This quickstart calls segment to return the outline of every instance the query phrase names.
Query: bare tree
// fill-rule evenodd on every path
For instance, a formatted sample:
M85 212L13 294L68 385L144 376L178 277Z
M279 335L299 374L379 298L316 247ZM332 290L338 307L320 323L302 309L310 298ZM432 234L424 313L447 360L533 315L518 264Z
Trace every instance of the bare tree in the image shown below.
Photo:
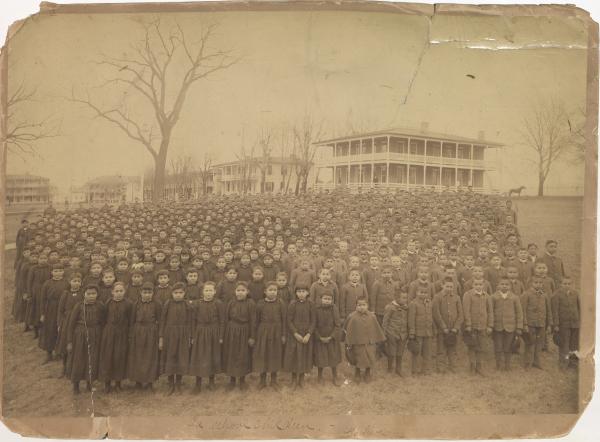
M36 154L35 143L41 140L48 138L56 137L60 135L60 124L56 121L49 118L41 120L33 120L24 116L23 107L27 103L31 103L36 101L36 89L27 88L23 81L7 98L6 106L7 112L6 118L7 122L7 128L4 138L9 151L22 157Z
M202 162L201 167L198 171L198 175L200 179L202 196L208 194L208 184L210 180L212 172L212 168L214 160L213 154L205 153Z
M127 54L120 57L106 57L98 64L112 71L112 77L103 86L121 86L134 94L124 94L121 104L105 109L88 95L82 98L72 94L71 100L85 105L95 113L96 117L101 118L120 129L125 135L143 146L153 158L155 169L153 181L153 201L157 202L163 192L167 154L173 132L180 118L183 107L191 87L200 80L204 79L237 63L239 59L232 57L231 51L212 49L211 44L217 28L215 24L203 26L199 31L198 41L194 43L188 41L185 31L177 22L167 31L158 19L150 23L142 23L144 34L142 40L132 45L132 55ZM135 115L143 114L145 110L151 110L151 117L145 119ZM139 112L130 112L129 108L135 109ZM140 106L140 99L144 106Z
M316 153L316 149L313 143L322 136L323 128L323 123L318 123L314 121L312 116L307 113L303 118L301 122L294 126L293 131L294 138L295 172L297 177L296 190L296 195L301 191L306 192L308 184L308 178L311 170L314 164L314 158Z
M523 119L521 134L524 144L535 153L538 176L538 196L544 196L544 186L552 167L558 159L573 147L573 138L569 126L569 116L562 102L556 98L543 101L540 101L533 106L530 114Z
M171 169L171 179L174 185L174 190L175 194L179 195L185 199L190 199L192 192L194 170L194 162L192 157L188 155L180 155L170 161Z
M293 153L288 153L288 150L290 138L290 134L288 128L285 127L281 129L280 139L280 143L281 159L293 158ZM292 167L288 167L291 165L287 161L286 164L282 164L283 184L282 193L287 194L289 191L289 187L291 182L292 172L294 168L294 163L292 163Z
M266 129L261 129L259 133L257 143L260 149L260 157L255 159L256 160L252 162L259 168L261 176L260 187L260 193L265 193L265 187L266 177L269 167L272 166L272 160L271 153L273 148L271 144L271 131Z
M238 161L239 172L240 180L240 190L242 194L247 194L250 190L253 177L254 159L255 144L248 150L243 141L240 147L240 152L235 154Z
M587 145L586 141L585 128L586 113L584 107L579 107L567 120L570 132L571 132L574 149L574 160L578 163L585 161L585 156Z

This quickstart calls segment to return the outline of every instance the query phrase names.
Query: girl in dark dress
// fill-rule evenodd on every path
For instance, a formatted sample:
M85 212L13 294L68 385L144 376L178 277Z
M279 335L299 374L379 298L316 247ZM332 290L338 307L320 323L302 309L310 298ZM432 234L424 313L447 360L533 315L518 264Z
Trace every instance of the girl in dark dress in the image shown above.
M104 304L112 298L113 286L116 280L114 270L110 267L103 270L101 280L98 286L99 290L98 295L98 301Z
M330 366L332 373L332 381L335 386L339 385L337 381L337 366L341 361L341 349L340 342L341 324L338 310L333 303L333 296L329 293L325 293L321 299L321 304L315 308L315 314L316 322L315 329L314 362L318 369L318 382L323 383L323 369Z
M223 303L215 297L216 288L214 283L209 281L204 284L203 291L203 298L197 301L193 314L192 337L192 343L189 374L197 377L194 393L201 392L202 377L209 377L209 390L215 390L215 375L222 372L221 346L223 342L225 315Z
M26 319L27 326L33 328L34 332L34 339L37 339L39 335L39 326L41 299L40 301L42 285L52 277L51 272L51 268L49 264L47 255L40 254L38 258L38 263L30 269L28 276L27 287L27 296Z
M225 317L226 323L223 348L223 368L225 373L230 376L229 390L235 388L237 377L239 380L239 387L242 391L247 389L247 385L245 381L245 376L251 372L251 349L255 343L255 324L256 320L255 311L255 304L253 300L248 298L248 288L246 282L240 281L236 287L236 299L229 302L226 308L226 312Z
M191 341L192 307L185 300L185 285L182 283L176 283L172 289L172 297L164 303L161 318L159 336L159 350L161 350L160 363L161 373L168 375L169 388L166 395L171 395L176 391L180 394L183 375L187 374L189 370L189 361Z
M253 353L253 371L260 373L260 380L259 389L264 389L266 385L267 372L271 373L271 386L276 389L278 388L277 379L277 372L282 369L283 348L286 338L286 312L284 304L278 297L277 285L274 281L266 283L265 298L259 301L256 307L256 320L257 324L256 343Z
M265 290L264 272L261 266L255 266L252 271L252 280L248 283L249 297L256 303L264 298Z
M70 285L69 290L65 291L62 295L59 303L57 315L58 339L56 349L56 353L62 358L63 366L63 376L67 376L67 358L68 354L67 350L68 338L68 325L71 314L75 305L76 305L83 301L83 294L81 289L82 275L77 273L71 273L69 283Z
M56 347L58 335L58 327L57 323L58 313L58 308L60 299L67 288L67 284L64 279L64 269L62 264L54 264L52 271L52 279L46 281L42 287L40 301L41 301L40 310L40 332L39 347L47 352L47 357L44 363L52 362L52 354Z
M97 301L98 289L96 285L90 285L86 287L83 301L75 306L70 317L68 327L68 339L67 350L69 354L67 369L72 382L74 394L79 394L79 382L86 379L88 391L91 391L92 383L97 379L100 343L102 336L102 329L105 318L105 306Z
M292 383L295 389L304 387L304 376L311 371L313 362L313 343L312 336L315 326L315 311L313 303L307 299L309 292L308 287L300 285L295 288L296 300L291 302L288 308L287 315L287 324L288 336L284 356L284 371L292 373Z
M106 302L106 319L100 347L99 379L105 383L105 392L110 394L111 388L111 382L115 380L115 391L121 391L121 381L127 378L127 358L130 317L132 308L131 302L125 298L125 283L118 281L113 284L112 298Z
M142 286L140 299L133 305L129 330L130 339L128 353L128 379L136 383L136 389L144 388L152 391L152 385L159 377L159 325L161 318L162 305L153 292L153 283L145 282Z

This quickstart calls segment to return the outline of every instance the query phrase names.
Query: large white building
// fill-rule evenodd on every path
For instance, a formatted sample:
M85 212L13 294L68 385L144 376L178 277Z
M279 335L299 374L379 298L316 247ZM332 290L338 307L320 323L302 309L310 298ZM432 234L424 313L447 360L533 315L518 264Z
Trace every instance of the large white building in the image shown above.
M143 190L142 183L142 177L138 176L129 176L116 175L112 176L104 176L93 179L89 181L84 185L85 193L85 200L89 205L118 204L142 201Z
M14 175L6 174L5 191L6 202L8 205L17 204L46 204L51 200L50 183L48 178L30 174Z
M214 173L214 194L221 194L248 193L252 194L261 193L291 193L295 191L298 178L295 171L296 158L291 157L271 157L267 158L254 158L243 161L235 161L217 164L212 169ZM308 187L312 187L314 180L314 166L308 178ZM263 169L264 171L264 185L263 182Z
M493 190L493 184L489 174L494 170L494 165L489 158L489 151L501 148L501 144L485 140L481 132L478 139L430 132L425 127L420 130L392 129L318 141L314 145L322 151L318 165L320 180L317 184L317 189L330 189L336 187L344 187L354 190L361 188L384 188L393 189L434 188L438 190L448 189L469 188L479 192L487 192Z

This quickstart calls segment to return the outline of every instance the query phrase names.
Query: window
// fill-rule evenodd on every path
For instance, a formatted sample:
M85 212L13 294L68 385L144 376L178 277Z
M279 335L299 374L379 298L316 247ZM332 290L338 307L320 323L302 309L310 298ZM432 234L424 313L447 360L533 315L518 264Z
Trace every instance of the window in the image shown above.
M391 153L393 153L406 154L408 150L408 145L407 140L406 138L394 137L390 137L390 144L389 148Z
M442 156L446 158L455 158L456 156L456 145L457 144L453 143L444 142L442 146Z
M410 142L410 154L413 155L424 155L424 153L425 147L424 149L425 144L424 140L416 139L411 139Z
M336 156L347 156L349 152L349 143L347 142L343 142L341 143L337 143L336 148Z
M356 141L352 141L350 147L350 155L358 155L360 152L360 140L354 140Z
M484 158L484 146L480 145L474 145L473 148L473 159L476 160L483 160Z
M427 141L426 146L426 155L428 156L437 157L441 156L441 143L437 141Z
M371 154L372 152L372 139L368 138L370 139L364 139L363 138L361 147L362 149L362 154ZM370 182L370 177L369 180Z
M286 176L287 174L287 166L283 165L281 167L281 174L282 176Z
M388 150L388 141L387 137L377 137L379 138L375 138L375 152L378 153L386 153Z
M274 188L274 183L272 182L265 182L265 186L264 187L266 192L273 192Z
M459 144L458 147L457 155L459 159L470 159L471 157L471 145L469 144Z

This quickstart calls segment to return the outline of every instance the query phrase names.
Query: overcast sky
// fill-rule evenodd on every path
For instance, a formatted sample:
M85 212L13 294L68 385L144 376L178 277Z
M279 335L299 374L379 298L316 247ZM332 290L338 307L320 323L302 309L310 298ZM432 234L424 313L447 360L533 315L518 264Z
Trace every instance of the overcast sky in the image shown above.
M324 137L344 135L352 125L369 131L400 126L419 128L422 121L428 121L430 130L475 138L482 129L488 139L507 145L499 152L498 172L491 183L501 191L524 184L534 193L537 181L527 149L519 144L521 123L535 101L554 96L575 112L585 107L587 48L587 35L583 22L573 18L507 18L436 15L430 26L428 17L383 13L329 12L224 12L161 15L165 30L177 20L192 41L205 23L219 23L218 31L211 42L214 48L231 49L241 60L236 65L192 86L172 139L170 158L188 154L199 160L205 152L213 152L219 161L233 160L242 142L251 145L262 128L270 128L276 135L300 120L307 111L324 126ZM123 89L97 87L109 78L108 71L97 64L104 54L118 58L131 53L131 44L141 40L143 31L135 20L151 20L154 15L102 14L64 14L37 16L12 39L9 55L9 91L22 83L36 90L36 101L19 109L21 116L35 120L50 118L61 122L61 136L39 142L37 158L23 160L9 153L7 173L29 172L49 177L54 185L64 188L104 174L137 174L153 163L145 149L84 107L65 100L73 91L80 96L88 94L101 106L109 107L123 97ZM549 176L549 192L582 190L584 166L563 160ZM136 116L153 123L146 109L138 110L139 101L132 101L128 108ZM177 78L184 66L178 58L172 78Z

